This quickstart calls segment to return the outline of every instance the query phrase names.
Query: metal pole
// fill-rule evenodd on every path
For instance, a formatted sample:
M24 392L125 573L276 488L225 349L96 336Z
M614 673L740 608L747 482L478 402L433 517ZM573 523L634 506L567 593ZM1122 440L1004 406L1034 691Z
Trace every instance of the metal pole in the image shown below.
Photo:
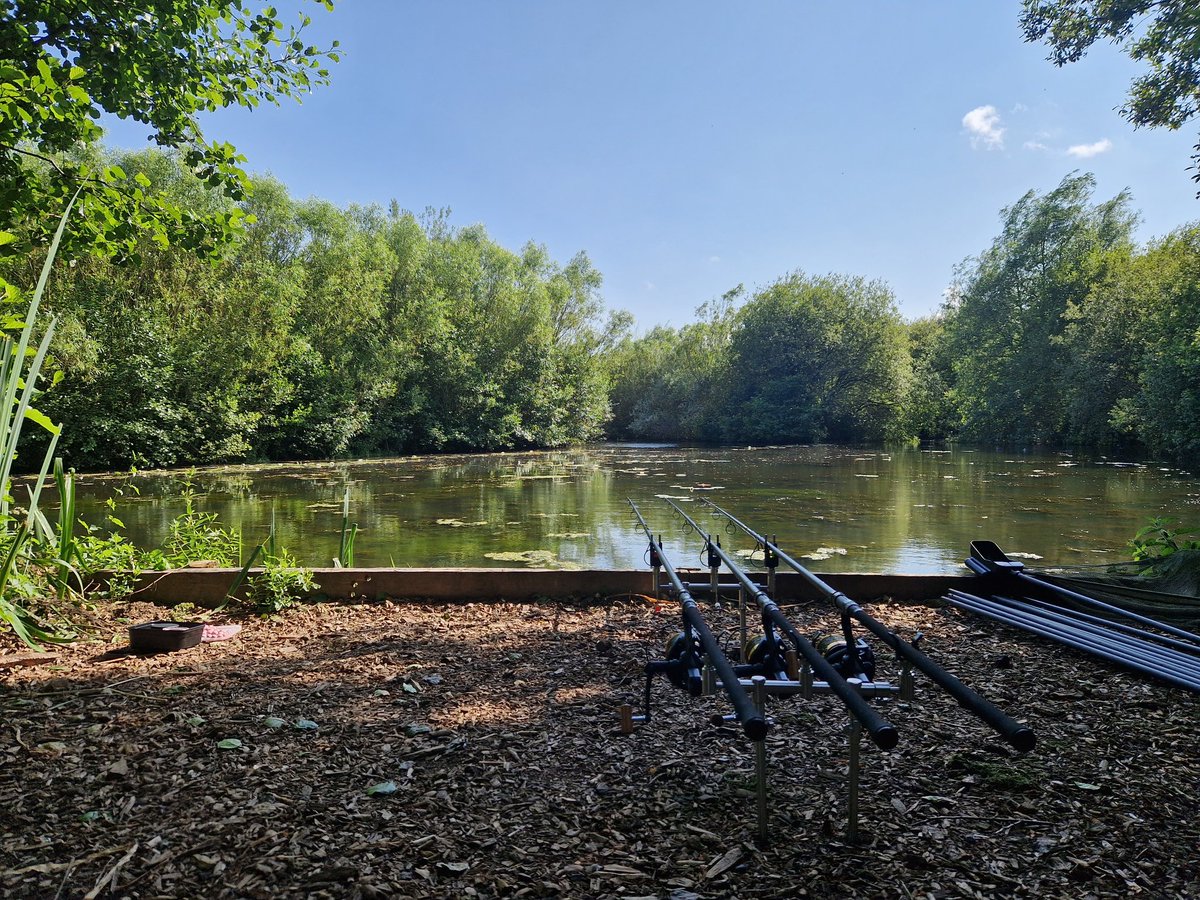
M849 737L848 785L849 792L848 803L848 839L852 842L857 842L859 835L858 825L859 817L860 759L861 738L863 729L861 724L855 719L851 719Z
M757 811L758 834L759 840L763 845L767 842L769 833L767 783L767 764L765 737L754 742L756 775ZM752 688L754 703L765 719L766 693L766 680L764 676L753 676L752 681Z
M746 662L745 655L745 651L748 641L748 629L746 611L746 594L744 589L739 585L738 599L739 607L740 645L739 659L742 663Z
M713 553L709 552L710 580L710 584L711 596L713 604L717 609L721 609L721 600L719 590L719 564ZM713 546L711 534L707 539L709 547Z

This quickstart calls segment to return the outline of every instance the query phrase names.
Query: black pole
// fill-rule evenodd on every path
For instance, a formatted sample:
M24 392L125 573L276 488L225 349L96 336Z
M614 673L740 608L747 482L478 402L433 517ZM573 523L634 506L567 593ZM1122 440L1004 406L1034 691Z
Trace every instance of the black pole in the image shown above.
M953 589L947 599L951 604L975 614L1028 632L1099 657L1120 666L1155 677L1174 685L1194 691L1200 692L1200 684L1169 671L1165 671L1130 658L1108 647L1098 646L1093 642L1066 630L1053 628L1047 623L1038 623L1024 619L1009 609L990 603L983 598Z
M764 624L770 623L784 633L821 679L828 683L832 692L836 694L856 720L861 723L875 744L885 750L893 748L899 739L896 729L879 715L865 700L833 667L809 640L800 635L775 602L737 565L719 545L714 545L715 550L746 592L753 596L762 611ZM704 533L694 521L672 501L666 500L703 538Z
M1124 624L1104 617L1092 615L1057 604L1031 597L1025 597L1026 601L1040 608L1053 610L1069 614L1071 618L1103 627L1153 642L1195 655L1200 653L1200 647L1193 643L1179 640L1147 630Z
M978 694L910 643L902 639L883 624L871 616L849 597L834 589L736 517L706 498L699 499L723 516L791 568L840 610L857 621L894 651L898 655L922 672L966 709L970 711L1003 737L1013 748L1023 752L1032 750L1036 743L1036 735L1031 728L1018 722L989 701Z
M713 666L721 680L745 734L751 741L763 741L770 727L764 716L756 707L742 686L716 640L705 622L698 606L685 588L675 569L664 551L660 542L657 546L660 561L679 598L685 623L698 637L708 660ZM630 505L653 547L654 541L651 531L634 502L629 500Z
M978 574L1009 575L1075 603L1090 607L1140 624L1149 626L1188 642L1200 649L1200 635L1118 607L1042 579L1018 569L997 570L985 561L970 559L966 564Z

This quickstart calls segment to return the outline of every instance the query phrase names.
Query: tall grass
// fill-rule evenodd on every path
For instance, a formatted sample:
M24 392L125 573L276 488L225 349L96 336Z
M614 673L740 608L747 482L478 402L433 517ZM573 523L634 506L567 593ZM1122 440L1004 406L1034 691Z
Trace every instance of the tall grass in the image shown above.
M41 626L27 607L24 592L16 589L22 581L21 564L29 551L36 529L45 521L39 505L61 430L31 404L37 393L42 368L57 322L55 318L50 319L39 342L34 340L36 319L68 219L78 197L78 192L70 200L60 220L17 335L6 334L0 342L0 541L3 545L3 559L0 571L0 620L6 623L21 640L34 647L38 641L54 640L55 635ZM46 429L51 436L40 470L31 488L28 508L21 517L14 506L11 475L25 421L31 421ZM70 565L60 558L59 563Z
M345 489L343 500L342 522L338 556L334 561L336 567L352 568L354 564L354 544L358 529L358 524L351 525L349 521L350 511L350 500L351 490L348 484Z

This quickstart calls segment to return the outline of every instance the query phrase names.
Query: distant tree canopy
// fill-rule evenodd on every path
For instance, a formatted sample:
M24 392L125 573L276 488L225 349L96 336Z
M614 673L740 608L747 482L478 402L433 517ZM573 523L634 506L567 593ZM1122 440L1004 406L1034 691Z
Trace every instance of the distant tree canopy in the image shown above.
M727 436L761 442L792 442L874 440L902 436L899 429L911 366L904 327L891 292L883 283L839 275L815 277L792 273L754 295L736 315L731 341L727 395L735 412L726 426Z
M963 435L978 440L1006 442L1054 442L1080 426L1072 417L1072 399L1087 374L1081 371L1075 349L1064 337L1069 315L1078 315L1094 285L1103 279L1111 266L1133 254L1131 235L1134 219L1125 194L1097 206L1089 206L1095 180L1089 175L1072 175L1043 197L1030 192L1002 212L1003 230L989 249L961 269L954 293L958 302L946 325L953 361L954 389Z
M697 321L679 329L657 328L640 338L626 338L614 353L611 435L625 438L757 442L869 441L885 439L958 440L1017 447L1039 444L1095 452L1129 449L1185 459L1200 451L1200 226L1186 226L1140 250L1131 239L1136 218L1127 194L1096 203L1092 176L1071 174L1047 194L1029 193L1001 212L1001 230L989 248L960 266L947 301L937 314L904 324L885 285L849 276L792 274L755 293L739 309L740 290L702 309Z
M848 276L811 277L797 271L751 296L740 309L733 306L743 293L740 287L698 310L700 320L677 331L658 327L640 340L627 339L616 352L612 434L628 437L714 441L801 442L825 440L871 440L902 436L901 423L910 370L906 331L889 290L882 284Z
M1122 448L1186 458L1200 451L1200 226L1183 227L1141 249L1131 239L1135 218L1128 195L1096 202L1092 177L1075 174L1044 195L1032 191L1003 211L995 241L959 267L949 298L937 314L905 324L886 285L851 275L790 273L751 293L740 286L699 307L695 321L634 336L628 313L605 314L599 273L583 253L559 263L536 243L514 251L497 245L482 226L452 227L445 212L338 206L316 199L297 201L278 182L258 177L241 205L245 235L216 261L141 235L135 255L80 257L53 277L43 307L59 318L51 353L64 378L37 403L63 430L59 446L69 464L81 469L182 465L242 460L327 458L355 454L495 450L561 446L602 438L761 443L956 439L993 445L1046 445L1104 452ZM185 211L233 203L187 169L177 155L156 150L111 157L125 173ZM33 251L0 259L0 278L30 283L42 256Z
M147 125L159 147L178 150L185 170L229 200L242 200L249 182L236 149L227 143L206 140L199 123L200 114L228 106L251 107L301 95L327 78L324 62L337 59L336 45L322 50L304 41L305 16L295 27L285 26L271 6L253 13L245 0L1 0L0 5L0 228L16 237L16 250L39 243L55 226L69 196L82 187L81 199L67 234L65 250L120 255L139 253L140 237L205 253L228 243L241 228L244 211L238 204L181 205L140 173L127 172L99 151L99 118L103 111ZM333 0L312 0L329 10Z
M64 426L60 447L69 463L81 468L176 465L246 459L324 458L354 453L508 449L560 445L597 438L608 416L606 352L628 326L627 317L602 318L599 274L583 253L560 264L534 243L515 253L495 244L480 226L452 229L443 214L363 207L339 208L320 200L293 201L278 182L258 178L244 207L249 221L244 238L216 263L143 239L137 262L85 257L58 272L46 303L61 321L52 352L65 377L40 403L44 411ZM204 186L172 156L156 151L120 156L119 166L184 208L208 201ZM0 275L37 261L13 258Z
M1134 59L1146 63L1150 71L1135 78L1120 114L1134 125L1177 129L1192 119L1200 109L1200 5L1193 0L1024 0L1020 24L1027 41L1045 41L1051 48L1050 60L1060 66L1080 60L1098 40L1108 40ZM1193 161L1200 165L1200 144L1196 145ZM1193 180L1200 181L1199 166Z

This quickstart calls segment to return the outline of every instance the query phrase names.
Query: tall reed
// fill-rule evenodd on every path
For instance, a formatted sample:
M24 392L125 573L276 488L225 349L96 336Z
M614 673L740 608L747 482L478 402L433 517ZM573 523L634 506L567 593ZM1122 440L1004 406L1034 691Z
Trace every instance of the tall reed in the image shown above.
M78 190L62 214L17 336L5 335L0 342L0 538L4 543L2 567L0 571L0 621L6 622L22 641L30 645L54 639L54 635L40 626L14 587L14 580L42 515L39 508L40 498L56 448L61 429L32 405L37 392L41 371L57 322L56 318L50 319L40 340L32 351L36 319L67 222L78 197ZM47 430L51 436L40 470L31 489L28 509L21 522L14 514L11 474L24 424L28 419Z
M350 500L351 490L348 484L345 489L343 500L343 513L338 557L334 561L336 566L349 568L354 566L354 544L358 529L358 524L351 525L349 521L350 509Z

